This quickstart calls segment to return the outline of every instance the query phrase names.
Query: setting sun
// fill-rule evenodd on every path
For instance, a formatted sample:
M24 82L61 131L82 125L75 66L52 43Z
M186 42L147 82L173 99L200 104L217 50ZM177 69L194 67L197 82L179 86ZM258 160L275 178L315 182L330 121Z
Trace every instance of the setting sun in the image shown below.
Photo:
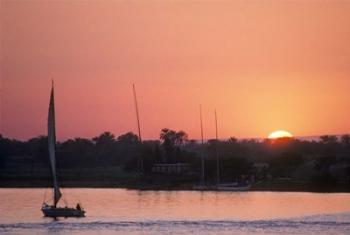
M109 0L0 0L0 234L72 234L76 235L173 234L279 234L350 234L350 45L350 0L284 0L224 1L192 0L181 1Z
M282 130L277 130L279 131L275 131L271 133L268 137L270 139L286 138L290 138L294 136L290 133L286 131Z

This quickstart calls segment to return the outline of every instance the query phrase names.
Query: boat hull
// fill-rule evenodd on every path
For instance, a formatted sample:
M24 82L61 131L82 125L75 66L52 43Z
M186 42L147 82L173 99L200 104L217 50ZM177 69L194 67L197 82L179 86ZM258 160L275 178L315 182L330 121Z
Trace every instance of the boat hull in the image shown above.
M195 185L194 187L193 185L193 190L204 191L211 191L216 190L216 186L214 185Z
M85 212L84 210L80 210L73 208L68 208L50 207L46 207L41 209L45 217L55 217L53 218L60 217L85 217Z
M193 190L206 191L247 191L251 189L252 184L239 185L239 183L235 182L231 183L223 183L215 185L197 185L193 186Z
M237 192L242 191L246 191L250 190L251 186L252 185L249 185L245 186L217 186L217 191L235 191Z

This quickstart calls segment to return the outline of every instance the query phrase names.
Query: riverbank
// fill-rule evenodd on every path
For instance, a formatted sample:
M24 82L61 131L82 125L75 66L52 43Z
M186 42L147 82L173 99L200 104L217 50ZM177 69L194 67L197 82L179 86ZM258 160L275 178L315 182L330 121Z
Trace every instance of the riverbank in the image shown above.
M350 194L350 183L343 182L334 184L318 183L313 183L302 181L278 179L279 180L272 180L260 181L253 184L250 191L263 191L286 192L313 192L336 193L346 192ZM98 180L94 181L90 180L86 181L73 181L71 180L62 182L60 186L67 188L123 188L133 190L179 190L192 191L195 184L195 182L187 183L166 183L158 184L160 183L130 182L124 182L108 180ZM0 180L0 188L43 188L50 187L50 185L47 181L39 180L33 180L29 181L23 180Z

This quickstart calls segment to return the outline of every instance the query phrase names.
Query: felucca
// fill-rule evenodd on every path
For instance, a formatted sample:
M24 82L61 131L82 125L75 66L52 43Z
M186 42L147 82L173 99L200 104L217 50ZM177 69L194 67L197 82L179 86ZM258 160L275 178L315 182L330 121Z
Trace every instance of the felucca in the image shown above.
M58 182L56 166L55 147L56 143L55 126L55 117L54 96L54 87L52 82L50 101L48 115L48 144L50 163L52 176L53 190L53 204L49 205L48 203L44 202L41 209L45 217L85 217L85 212L78 202L76 208L62 207L58 207L58 203L62 196L59 186Z
M219 157L218 146L219 142L218 137L218 130L217 117L216 108L215 110L215 127L216 133L215 131L216 137L215 135L216 145L216 151L217 171L217 177L216 182L217 180L216 189L218 191L247 191L251 188L251 184L250 182L246 182L243 184L237 183L239 182L227 183L220 183L220 172Z

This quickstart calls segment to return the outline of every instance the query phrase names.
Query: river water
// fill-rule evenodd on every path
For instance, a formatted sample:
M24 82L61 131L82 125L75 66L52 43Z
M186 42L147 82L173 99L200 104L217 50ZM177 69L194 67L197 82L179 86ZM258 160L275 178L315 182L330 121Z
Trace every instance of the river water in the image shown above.
M106 234L245 234L350 234L350 193L334 193L330 194L322 193L250 192L209 192L187 191L145 191L118 189L87 189L63 189L64 197L62 201L63 207L67 202L71 207L77 202L81 203L87 212L86 218L70 218L54 220L49 218L43 218L40 208L44 198L50 199L51 191L47 189L0 189L0 234L73 234L77 235Z

